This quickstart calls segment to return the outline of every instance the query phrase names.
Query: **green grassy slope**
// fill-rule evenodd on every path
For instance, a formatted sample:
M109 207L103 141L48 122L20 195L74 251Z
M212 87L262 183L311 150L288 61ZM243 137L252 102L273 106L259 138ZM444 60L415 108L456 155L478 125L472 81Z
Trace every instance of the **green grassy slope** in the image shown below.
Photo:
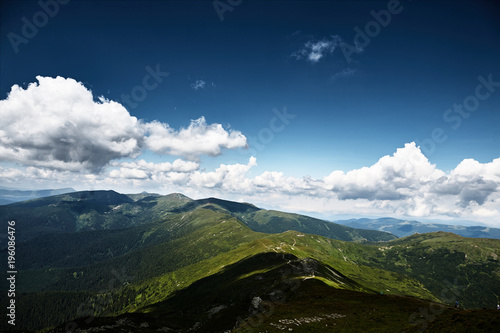
M346 261L338 252L337 247L358 246L353 243L332 240L320 236L303 234L293 231L272 235L254 232L245 224L228 214L199 207L192 211L171 215L160 221L125 230L106 230L78 233L73 235L85 236L80 243L68 241L44 244L52 247L54 258L42 268L22 271L18 276L18 289L31 294L20 297L22 303L29 299L37 311L24 314L28 324L27 328L41 328L30 324L43 322L48 325L55 324L54 308L45 304L48 295L52 298L65 298L64 292L84 292L94 294L84 302L86 311L94 315L117 314L138 309L166 299L175 292L190 285L198 280L220 272L227 266L254 255L265 252L295 255L302 260L309 257L319 259L331 268L325 281L331 286L348 289L357 284L356 290L369 290L382 286L390 286L396 292L414 294L429 298L433 298L420 284L401 275L366 266L358 266L352 261ZM27 249L31 243L35 244L34 250L41 245L38 239L25 243ZM66 318L69 314L63 311L57 318ZM130 249L120 255L115 249ZM337 280L357 282L348 285ZM117 254L106 258L108 252ZM67 245L72 251L63 250ZM74 314L74 308L67 311ZM25 254L26 260L31 255ZM105 257L102 261L101 254Z
M127 228L154 221L169 215L170 211L184 205L193 200L181 194L172 194L164 196L148 196L144 197L136 196L131 197L112 191L82 191L26 201L5 206L0 206L0 219L4 221L12 220L16 221L16 229L18 233L19 241L25 241L39 236L51 234L72 233L77 231L114 229ZM6 241L0 238L0 248L5 247ZM140 199L135 201L131 198Z
M272 332L291 329L307 332L337 325L346 331L364 330L378 323L382 329L413 330L408 309L432 308L432 302L452 304L457 297L466 308L493 307L500 292L500 240L465 238L446 233L418 235L386 242L359 243L346 241L360 238L349 229L335 239L299 230L276 231L288 227L314 228L326 222L297 215L261 210L250 204L235 203L211 198L194 201L181 195L161 196L138 196L133 199L103 193L101 203L118 198L127 202L118 205L122 215L132 207L140 207L142 212L129 212L132 218L155 216L156 220L125 229L83 231L56 235L47 235L19 243L18 252L19 271L17 285L20 316L23 320L18 328L37 329L61 324L76 315L110 316L93 320L90 325L114 326L107 331L118 331L127 326L126 318L135 326L132 331L151 331L165 327L180 331L194 328L200 332L211 326L229 330L252 326L261 308L252 309L249 305L255 296L274 306L274 312L259 319L259 330ZM442 311L435 318L437 330L447 320L463 321L471 324L481 317L486 328L490 325L479 312L464 312L456 318L441 304ZM271 227L277 223L275 232L265 233L252 230L252 223ZM422 324L420 317L414 317L413 323ZM279 293L287 300L280 302ZM145 322L151 327L138 327ZM340 312L342 303L346 311Z
M308 258L320 261L333 269L326 275L330 276L328 283L331 287L342 288L349 288L353 287L337 281L336 276L355 281L361 287L353 290L374 290L378 293L380 288L391 288L387 293L413 295L428 299L437 300L422 284L415 280L406 276L372 267L362 265L358 265L351 261L345 261L338 253L337 246L352 245L356 246L356 244L331 240L317 235L308 235L302 240L294 235L303 235L294 231L290 231L282 234L270 235L265 234L250 242L241 245L235 249L185 267L176 271L170 272L162 276L150 279L138 284L128 286L121 293L137 295L141 295L140 299L136 299L132 304L125 308L126 311L133 311L137 309L163 300L177 290L187 286L199 279L221 272L227 266L249 257L263 253L270 253L283 255L288 254L293 255L302 260ZM300 239L299 243L294 244L293 238ZM321 247L317 244L321 241Z
M201 227L217 225L221 221L225 219L236 222L232 216L203 209L176 215L171 215L155 222L125 229L88 231L76 233L45 235L20 245L20 250L18 255L19 269L58 268L84 266L108 260L144 248L169 242L196 231L199 233L205 231Z
M239 219L249 226L253 230L258 232L273 233L280 233L289 230L295 230L307 233L316 234L335 239L360 242L367 241L386 241L398 238L389 233L372 230L360 229L356 229L302 215L271 210L266 210L260 209L251 204L234 202L213 198L206 198L208 199L195 200L176 210L177 212L189 211L197 207L202 207L216 211L226 212L231 214Z
M226 252L262 235L250 230L242 223L231 216L204 209L198 209L192 212L183 213L175 218L168 217L161 222L149 225L149 231L138 235L143 246L138 246L133 250L122 255L90 265L61 268L53 267L19 272L17 286L19 292L31 292L19 296L19 302L24 303L29 302L36 311L23 312L24 323L20 327L35 329L43 327L38 325L43 322L45 326L57 324L56 318L62 319L67 317L69 313L74 313L75 308L69 308L65 311L46 303L46 299L60 299L53 304L62 303L68 293L78 291L93 294L83 304L84 310L96 315L105 310L115 312L141 301L143 282L149 280L158 281L158 277L173 272L170 277L175 279L176 271ZM126 230L110 230L99 232L111 236L118 245L134 247L134 244L127 244L126 241L135 238L117 237ZM187 281L172 283L170 292L186 286L195 281L190 279L190 274L180 275L178 279ZM130 236L136 234L136 228L128 229ZM163 238L170 233L174 233L176 237ZM204 271L200 278L210 274L210 271ZM167 294L158 296L166 297ZM54 311L59 314L54 316ZM158 243L158 237L162 238Z
M128 228L162 219L168 216L192 211L200 207L232 215L245 223L255 232L278 233L290 230L294 230L321 235L336 239L362 242L367 241L385 241L395 239L393 235L384 232L351 228L302 215L273 211L262 210L250 204L233 202L212 198L197 200L193 200L181 194L176 193L164 196L143 194L131 195L125 195L112 191L82 191L32 200L5 206L0 206L0 219L6 221L15 220L19 237L18 241L24 241L45 235L71 233L78 231L84 231L118 229ZM0 248L6 247L6 239L0 239Z
M315 234L335 239L360 242L367 241L386 241L396 239L394 235L383 232L375 232L372 230L356 229L302 215L269 210L261 210L251 214L238 216L254 230L262 232L273 233L283 232L287 230L296 230L311 234Z
M125 268L130 276L134 276L134 283L169 272L233 249L242 244L262 236L250 230L241 222L229 215L201 208L184 214L168 217L160 222L123 230L113 230L84 233L85 239L97 236L95 244L91 240L81 250L78 243L72 244L71 250L76 253L76 257L68 256L69 251L63 251L58 246L53 246L55 252L62 251L57 259L49 263L43 268L26 271L20 277L20 287L24 291L47 290L99 290L105 287L107 282L113 278L112 268L118 269ZM105 255L111 250L129 249L124 254L113 256ZM39 243L35 241L35 245L30 253L34 254ZM53 277L59 276L55 283ZM104 260L97 260L102 257L104 253ZM92 263L92 259L99 262ZM78 233L77 238L83 233Z
M300 259L292 255L273 251L256 255L226 267L221 272L199 280L188 287L177 292L164 301L143 308L133 313L126 313L116 317L89 318L87 323L82 320L74 322L74 326L84 331L119 332L279 332L285 331L304 332L364 332L419 332L432 327L431 332L442 332L463 331L464 325L471 331L479 327L481 332L493 332L500 321L500 312L494 310L486 311L457 311L444 305L411 297L378 294L364 288L354 281L340 275L332 274L333 268L313 259ZM347 285L344 289L334 288L327 283L332 280ZM52 332L63 332L68 324L55 328Z
M451 233L437 232L433 233L415 235L389 242L383 245L372 245L378 250L370 255L365 262L369 265L405 274L418 280L442 300L448 299L449 303L458 299L465 308L493 307L497 304L500 293L500 240L492 239L475 239L462 237Z

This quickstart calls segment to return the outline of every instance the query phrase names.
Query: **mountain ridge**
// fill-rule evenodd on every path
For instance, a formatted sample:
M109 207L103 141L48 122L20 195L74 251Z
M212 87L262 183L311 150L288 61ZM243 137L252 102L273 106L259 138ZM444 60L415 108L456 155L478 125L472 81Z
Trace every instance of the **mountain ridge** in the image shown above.
M49 189L37 190L21 190L10 188L0 187L0 205L11 204L11 203L20 202L33 199L61 194L75 192L74 188Z
M413 331L419 321L410 321L408 310L418 314L420 308L440 307L444 316L437 319L440 324L452 319L451 307L456 296L466 308L494 307L500 292L500 241L493 239L475 239L442 232L415 235L383 241L370 241L355 229L297 214L264 210L252 205L213 198L194 200L177 193L164 196L146 193L124 195L109 191L87 192L41 199L29 210L21 204L14 206L10 214L23 214L35 221L54 212L81 222L77 217L87 216L87 224L101 229L73 228L63 232L42 233L17 244L19 322L22 329L59 331L76 323L84 330L151 332L164 328L179 332L212 332L209 327L218 327L219 332L242 331L255 325L255 316L263 315L260 303L274 308L257 327L270 332L291 328L297 331L324 330L326 325L352 327L346 331L360 331L378 322L382 330ZM474 312L470 317L459 315L475 325L484 318L483 312ZM334 238L305 231L335 231ZM90 323L75 318L83 316L94 318ZM361 310L367 321L356 320ZM496 320L494 316L484 321L489 325ZM376 304L377 313L366 302ZM387 235L383 233L369 231L371 235ZM298 325L290 325L292 318ZM279 291L284 299L277 297Z
M397 237L385 232L358 230L333 223L297 214L263 210L251 204L234 202L215 198L210 198L194 200L179 193L174 193L167 195L151 195L142 193L137 195L126 195L113 191L82 191L24 201L5 206L0 206L0 218L6 220L16 220L18 227L21 241L27 240L47 234L68 232L127 228L136 226L163 218L172 215L202 207L216 211L226 212L235 217L240 219L255 231L277 233L292 229L347 240L366 241L389 240ZM0 239L0 248L5 246L6 239ZM267 214L268 219L261 217ZM274 219L273 223L269 223L270 219ZM259 221L254 220L257 215ZM277 226L278 222L282 225Z
M415 233L422 233L439 231L450 232L466 237L481 238L489 238L500 239L500 228L496 228L483 226L474 226L452 225L433 223L423 223L418 221L408 220L404 220L393 218L379 218L375 219L361 218L360 219L338 220L333 222L337 223L355 228L390 232L398 237L402 237L409 236Z

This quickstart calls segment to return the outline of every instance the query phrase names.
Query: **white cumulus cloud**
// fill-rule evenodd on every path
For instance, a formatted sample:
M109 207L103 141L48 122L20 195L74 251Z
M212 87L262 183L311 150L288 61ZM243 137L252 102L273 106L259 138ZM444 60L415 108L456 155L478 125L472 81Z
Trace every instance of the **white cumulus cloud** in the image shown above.
M112 163L112 165L119 167L110 171L109 175L111 178L134 179L161 179L165 177L169 178L171 174L180 174L193 172L199 168L199 164L195 162L178 159L171 163L168 162L160 163L147 162L142 159L138 161L130 162Z
M21 165L68 171L80 171L84 170L98 173L112 161L124 158L137 158L145 149L150 149L159 154L171 154L193 160L199 159L199 155L205 154L213 156L219 155L223 149L243 148L247 146L246 137L239 131L225 129L219 124L207 124L204 117L192 121L189 127L177 131L167 124L158 121L144 122L134 117L119 103L100 97L95 100L93 94L82 83L70 78L37 76L38 83L30 83L26 89L17 85L13 86L6 99L0 101L0 161L14 162ZM144 174L136 173L128 175L142 178Z
M169 193L178 191L199 197L212 196L245 201L271 208L293 211L322 213L326 215L341 214L371 215L400 217L404 216L449 219L459 218L477 221L500 227L500 157L484 164L472 159L465 159L450 171L443 171L430 162L415 143L407 143L391 155L384 156L370 166L348 171L334 170L323 178L291 177L278 170L268 170L254 176L251 171L258 163L253 156L245 163L222 164L213 171L200 169L199 155L217 156L225 149L247 147L246 137L238 131L223 128L221 124L208 124L203 117L192 121L187 128L173 129L168 124L157 121L145 123L133 117L118 103L101 98L95 102L91 92L80 83L71 79L38 77L39 83L30 84L25 90L15 85L6 100L0 101L0 161L7 162L0 166L0 183L8 185L24 184L33 187L78 187L82 189L109 188L128 193L147 190ZM144 150L181 157L172 162L155 163L135 158Z
M121 104L101 98L96 102L93 98L92 93L77 81L60 77L54 78L37 76L38 83L31 83L25 90L17 85L13 86L7 98L0 101L0 114L2 121L0 132L0 160L16 162L25 165L46 167L64 170L72 170L87 169L96 170L101 168L111 160L123 157L136 157L140 152L143 136L138 120L130 115Z
M359 199L361 198L371 200L395 200L407 198L419 193L422 188L444 176L444 172L438 169L427 160L420 150L414 143L410 143L399 149L391 156L385 156L372 166L350 171L346 173L339 171L332 172L329 176L325 177L324 182L327 189L336 193L340 199Z
M247 173L252 167L257 165L256 158L252 156L249 160L247 164L237 164L229 165L221 164L219 168L212 172L203 172L197 171L192 174L188 185L198 188L216 188L231 192L251 192L253 188L252 180L246 176Z
M154 121L144 126L147 131L146 146L151 150L157 153L181 156L191 160L197 160L200 155L204 154L212 156L218 156L223 148L228 149L243 148L247 147L247 142L246 138L241 132L232 130L227 131L219 124L207 124L205 118L202 117L196 120L192 120L190 125L177 131L171 128L166 124Z

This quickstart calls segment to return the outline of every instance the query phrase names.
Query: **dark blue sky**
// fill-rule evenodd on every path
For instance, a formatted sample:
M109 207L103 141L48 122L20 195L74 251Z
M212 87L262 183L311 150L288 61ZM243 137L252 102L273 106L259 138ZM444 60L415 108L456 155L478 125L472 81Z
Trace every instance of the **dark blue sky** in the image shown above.
M373 19L369 11L386 9L388 2L368 1L244 1L232 11L225 11L221 22L211 1L73 1L59 7L59 12L26 44L20 44L17 55L7 37L8 32L21 33L23 15L30 19L42 8L34 1L2 1L1 80L1 95L5 97L13 84L34 82L36 75L70 77L82 82L96 94L117 101L143 79L146 66L158 66L171 75L135 108L128 107L130 113L142 119L164 121L175 127L186 126L189 120L204 116L211 122L230 124L248 137L257 136L260 128L267 126L273 108L286 108L298 117L285 132L278 134L260 158L270 159L279 152L295 151L309 161L322 161L326 164L320 173L332 168L348 169L361 166L393 151L407 142L425 139L435 127L442 127L449 137L429 158L444 169L451 169L467 156L485 162L498 157L500 93L481 103L479 110L455 131L441 118L445 110L474 92L478 76L491 74L500 81L500 33L499 6L493 2L439 1L401 1L402 12L391 16L391 22L367 45L362 53L352 55L353 61L349 65L339 48L316 63L290 57L308 41L317 41L338 34L347 44L353 44L356 26L364 30L365 24ZM205 89L194 91L190 86L196 79L207 82ZM355 71L350 75L333 77L344 70ZM308 166L297 166L301 172L307 172Z
M26 39L27 43L13 45L12 35L23 36L23 17L31 23L42 9L37 1L1 1L0 95L3 100L15 83L25 88L38 76L73 78L92 91L95 99L99 96L122 103L132 115L145 122L157 120L178 129L203 116L209 124L216 123L241 132L249 141L250 150L226 150L218 158L201 156L202 169L213 170L221 164L246 163L253 154L259 163L252 169L256 175L268 170L284 172L288 176L321 178L336 170L347 171L369 166L410 142L420 145L424 155L442 171L452 170L467 157L485 164L500 156L500 87L494 83L487 98L483 98L468 116L453 112L453 104L462 104L470 96L475 96L479 76L494 82L500 82L500 5L494 1L363 1L244 1L219 15L212 1L72 1L58 5L57 13L39 28L35 36ZM147 67L170 73L134 107L121 97L143 83L143 78L148 74ZM372 12L387 11L388 6L394 6L389 23L372 34L365 46L354 42L358 28L363 32L374 19ZM272 132L273 138L262 144L262 130L268 129L277 109L284 110L295 116L282 130ZM147 160L155 162L174 161L171 157L143 151ZM346 57L342 45L357 47L360 52L351 54L351 62ZM446 139L436 140L431 135L437 128ZM216 2L228 6L226 0Z

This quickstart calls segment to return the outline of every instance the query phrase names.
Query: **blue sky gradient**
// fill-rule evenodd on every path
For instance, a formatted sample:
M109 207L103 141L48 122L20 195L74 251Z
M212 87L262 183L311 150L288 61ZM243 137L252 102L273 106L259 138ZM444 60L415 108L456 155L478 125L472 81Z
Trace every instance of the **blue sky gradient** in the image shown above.
M100 96L121 103L130 115L145 123L157 121L177 130L188 127L191 121L204 117L207 124L219 124L229 133L231 129L245 137L249 147L221 148L221 154L199 154L196 158L144 149L137 154L113 157L103 170L89 172L102 180L97 187L112 187L117 190L170 192L176 190L195 196L213 195L231 199L252 200L275 207L298 211L319 211L308 202L325 195L290 192L260 186L258 197L250 190L245 194L191 180L173 186L160 182L106 182L107 174L121 163L143 160L153 163L173 163L177 158L198 163L197 172L213 172L222 165L247 165L252 155L257 161L244 177L250 180L266 172L281 172L288 178L322 180L336 170L345 172L371 166L414 141L431 164L448 175L464 160L471 159L485 165L500 157L500 6L494 1L237 1L197 1L2 1L0 9L0 99L7 102L9 93L15 84L26 90L39 76L72 78L91 91L96 102ZM342 214L409 216L455 220L474 219L487 222L500 216L497 198L499 182L487 188L486 201L476 200L474 209L457 199L457 208L441 211L437 209L418 214L412 209L397 209L398 199L387 206L382 199L368 199L370 208L352 205L355 199L342 202L351 206L343 212L341 202L333 209L320 212L327 216ZM33 167L62 171L53 165L30 163L0 151L0 166L6 176L9 170ZM23 34L23 25L37 21L34 17L45 7L56 11L29 39ZM144 77L157 69L168 74L146 82L154 86L140 101L123 98L144 84ZM453 105L479 101L473 112L453 113ZM49 177L20 185L56 186L64 184ZM490 177L482 178L478 170L472 178L482 184L497 181L496 163ZM301 201L288 206L279 203L290 195L301 197ZM272 120L285 111L290 115L285 124ZM355 43L358 30L372 35L368 42L362 38ZM91 187L84 179L71 186L83 189ZM491 212L480 216L474 213L477 207ZM480 100L475 97L478 85L482 94L488 96ZM2 143L6 149L14 149L6 138ZM377 15L387 22L385 27L375 20ZM346 56L346 46L358 51Z

